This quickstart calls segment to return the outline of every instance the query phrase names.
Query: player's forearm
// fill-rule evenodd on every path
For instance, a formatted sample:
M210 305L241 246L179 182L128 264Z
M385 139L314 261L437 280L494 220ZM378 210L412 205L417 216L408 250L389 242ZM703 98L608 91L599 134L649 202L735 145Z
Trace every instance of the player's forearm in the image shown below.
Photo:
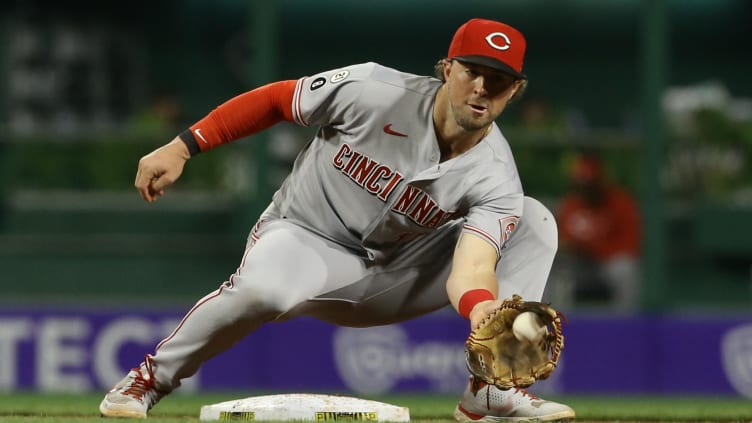
M180 137L187 147L192 155L241 138L254 134L272 126L284 120L292 122L292 102L296 81L291 80L271 83L240 95L222 104L181 134Z
M496 299L498 295L498 283L496 277L496 252L488 243L477 236L465 233L460 237L453 257L452 270L448 278L446 286L448 296L451 303L461 316L470 319L475 325L479 319L476 312L481 308L476 306Z
M473 328L488 313L484 304L494 302L498 296L498 283L494 272L484 272L471 275L457 275L455 271L447 281L447 293L451 303L455 310L462 316L470 320Z
M453 271L447 281L447 292L451 305L459 312L464 311L461 303L465 295L472 291L479 290L483 290L488 291L494 300L498 294L498 284L494 273L487 272L484 274L479 273L475 274L458 275ZM466 302L471 298L465 297Z

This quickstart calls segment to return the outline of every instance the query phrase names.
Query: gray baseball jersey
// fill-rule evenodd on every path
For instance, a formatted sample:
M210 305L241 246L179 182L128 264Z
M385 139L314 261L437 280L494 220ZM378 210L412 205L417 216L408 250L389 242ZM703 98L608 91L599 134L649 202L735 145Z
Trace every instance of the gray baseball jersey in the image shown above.
M274 197L274 202L283 217L371 259L379 260L417 236L431 231L456 218L466 218L464 230L475 233L490 243L498 253L522 214L522 188L509 145L496 125L480 143L460 156L442 162L433 124L433 103L441 82L434 78L403 73L374 63L366 63L321 73L298 80L293 102L293 117L301 125L317 125L321 128L296 161L292 172Z
M369 326L393 323L431 312L449 304L445 287L457 238L462 231L478 234L497 250L501 265L497 266L500 296L509 297L515 292L527 299L541 300L556 249L556 227L552 215L541 203L524 196L509 145L495 125L483 140L461 155L441 163L432 117L434 98L441 84L437 79L402 73L370 62L299 79L293 99L293 116L298 124L321 126L314 138L298 156L293 169L250 234L246 251L236 272L216 290L198 301L171 335L159 344L153 357L156 383L168 391L179 385L182 378L192 375L206 359L223 351L265 322L307 315L344 326Z

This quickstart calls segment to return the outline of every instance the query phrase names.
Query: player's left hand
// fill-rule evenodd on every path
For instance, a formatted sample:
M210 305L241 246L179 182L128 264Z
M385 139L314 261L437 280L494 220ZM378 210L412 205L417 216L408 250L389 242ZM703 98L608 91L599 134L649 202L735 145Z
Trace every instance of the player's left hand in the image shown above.
M159 197L164 195L164 189L174 183L181 175L186 161L191 157L188 149L184 142L177 137L172 141L165 145L142 157L139 161L135 182L135 186L144 200L148 202L156 201Z

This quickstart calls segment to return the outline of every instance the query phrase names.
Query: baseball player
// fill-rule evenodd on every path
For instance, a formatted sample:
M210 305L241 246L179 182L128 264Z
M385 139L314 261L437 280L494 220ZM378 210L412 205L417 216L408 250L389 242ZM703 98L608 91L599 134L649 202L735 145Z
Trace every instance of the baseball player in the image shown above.
M170 142L140 159L135 184L144 201L155 202L182 173L185 162L192 156L255 133L284 120L319 129L299 155L291 171L251 231L239 268L220 287L196 302L174 331L138 367L131 370L105 397L100 406L102 416L146 417L148 410L210 358L222 352L266 322L285 320L304 315L341 325L360 327L389 324L420 316L450 304L474 327L513 292L533 301L541 299L557 246L557 230L551 213L538 201L525 197L509 145L494 121L527 84L522 70L526 42L519 30L500 22L474 18L457 29L446 57L436 64L436 78L405 73L373 63L358 64L294 80L275 82L245 93L221 105ZM456 420L569 420L576 414L569 406L536 398L523 390L501 390L471 379L454 413Z

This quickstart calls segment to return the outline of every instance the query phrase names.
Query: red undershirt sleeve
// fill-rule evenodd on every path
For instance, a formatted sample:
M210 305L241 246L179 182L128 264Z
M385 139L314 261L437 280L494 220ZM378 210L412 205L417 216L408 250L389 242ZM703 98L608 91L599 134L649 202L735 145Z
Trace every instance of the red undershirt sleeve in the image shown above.
M235 97L219 106L180 135L181 140L187 145L192 156L223 144L257 133L282 121L293 121L292 112L292 101L297 81L293 80L287 80L268 84Z

